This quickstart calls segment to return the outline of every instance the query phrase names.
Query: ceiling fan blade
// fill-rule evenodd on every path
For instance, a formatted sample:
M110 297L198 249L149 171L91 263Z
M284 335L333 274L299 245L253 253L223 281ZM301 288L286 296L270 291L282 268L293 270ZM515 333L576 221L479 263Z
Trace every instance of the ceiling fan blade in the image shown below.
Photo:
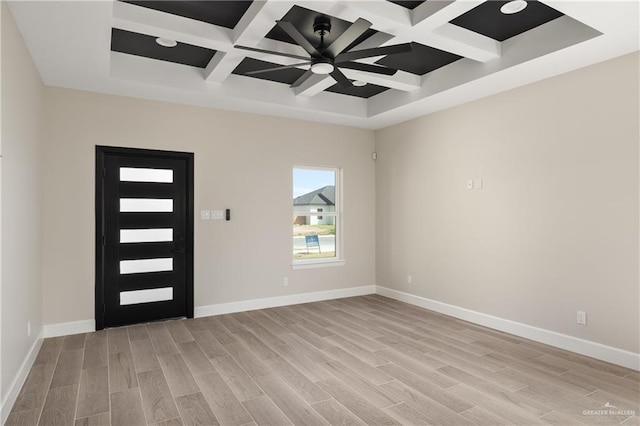
M391 68L376 65L354 62L348 62L344 63L337 64L338 67L362 71L379 74L388 75L390 76L395 74L398 70Z
M363 34L364 34L373 23L361 18L359 18L345 31L329 46L326 49L334 58L348 47Z
M279 20L275 22L293 39L293 40L312 56L321 56L317 49L301 34L299 30L294 27L292 23L285 21Z
M252 75L257 74L274 71L286 69L296 68L296 67L304 65L309 65L312 63L309 61L306 62L289 65L285 65L274 67L258 70L250 71L243 74L248 75Z
M291 88L295 88L300 86L301 85L312 76L315 74L310 70L307 70L304 74L295 81L291 86Z
M352 83L350 81L338 68L334 68L334 69L330 74L338 84L344 88L347 88L352 87Z
M280 56L286 57L303 60L308 60L309 58L304 56L284 53L280 52L272 51L256 48L237 45L235 45L234 48L251 51L262 53L270 54Z
M342 53L335 58L335 63L341 63L350 61L356 59L395 54L408 52L412 50L411 42L402 44L366 49Z

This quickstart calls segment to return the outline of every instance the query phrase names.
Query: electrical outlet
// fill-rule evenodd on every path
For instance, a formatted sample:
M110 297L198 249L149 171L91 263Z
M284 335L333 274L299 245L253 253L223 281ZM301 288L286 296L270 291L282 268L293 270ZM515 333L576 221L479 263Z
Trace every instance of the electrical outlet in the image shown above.
M203 220L209 220L210 218L210 211L208 210L202 210L200 213L200 219Z
M482 189L483 187L483 183L482 178L476 178L475 180L474 178L474 183L473 185L474 189Z
M407 284L412 284L412 277L413 276L409 275L407 277Z
M582 325L586 325L587 323L587 313L584 311L577 311L577 315L576 320L578 324Z
M289 285L289 281L288 277L284 277L283 280L283 286L287 286Z

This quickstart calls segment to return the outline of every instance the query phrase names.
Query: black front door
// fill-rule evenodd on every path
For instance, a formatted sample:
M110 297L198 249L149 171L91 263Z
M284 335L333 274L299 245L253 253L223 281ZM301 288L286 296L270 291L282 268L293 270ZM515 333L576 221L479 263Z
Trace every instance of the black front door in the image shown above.
M96 146L96 329L177 317L193 317L193 153L185 153Z

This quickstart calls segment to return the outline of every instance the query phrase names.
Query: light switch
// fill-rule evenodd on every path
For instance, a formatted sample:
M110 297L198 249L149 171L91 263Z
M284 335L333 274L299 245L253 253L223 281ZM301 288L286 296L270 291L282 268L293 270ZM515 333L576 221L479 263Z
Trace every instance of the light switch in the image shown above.
M210 211L208 210L202 210L200 213L200 219L203 220L209 220L210 218Z
M211 219L214 220L220 220L224 219L224 211L222 210L211 210Z
M468 179L466 183L467 190L468 189L473 189L473 179Z

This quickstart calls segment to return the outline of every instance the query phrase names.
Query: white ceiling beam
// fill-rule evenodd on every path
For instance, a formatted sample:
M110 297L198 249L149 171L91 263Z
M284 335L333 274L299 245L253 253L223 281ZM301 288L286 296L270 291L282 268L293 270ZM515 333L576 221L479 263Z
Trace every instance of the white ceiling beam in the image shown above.
M493 39L452 24L446 23L439 27L432 30L429 37L430 46L481 62L487 62L501 57L501 43Z
M439 12L455 3L455 0L432 0L430 1L426 1L410 11L411 15L411 21L412 25L415 25L434 15Z
M234 44L249 42L252 40L245 40L246 38L250 38L253 32L250 28L254 25L259 25L261 18L264 14L261 13L263 8L266 6L267 2L262 0L254 0L244 14L240 19L233 30L233 38L232 40Z
M447 23L474 8L486 0L466 0L462 1L458 0L435 1L431 0L425 2L414 9L411 14L411 21L414 27L420 25L421 29L432 29Z
M227 52L217 51L213 56L207 65L203 73L204 79L210 81L214 81L214 77L213 74L216 68L222 61Z
M242 45L253 46L260 42L271 30L276 25L275 21L281 19L292 6L287 2L270 0L270 1L260 0L262 1L253 1L251 5L236 25L233 34L233 43Z
M232 33L233 43L253 47L261 40L262 40L275 24L275 20L280 18L285 14L289 7L288 3L273 1L254 1L250 6L238 23ZM205 70L204 75L207 81L222 83L242 61L245 57L250 56L254 57L257 55L249 55L247 51L242 51L229 46L229 52L217 52L212 59ZM257 52L252 52L258 55L266 56ZM284 65L295 63L287 61Z
M404 35L418 42L425 40L423 44L481 62L487 62L499 58L501 54L500 42L458 26L449 23L450 21L483 3L486 0L459 0L457 1L428 1L415 8L412 13L413 28Z
M352 1L343 1L338 3L341 10L338 16L342 17L345 16L349 20L354 20L359 17L368 20L374 24L376 30L387 32L399 25L405 27L411 26L411 11L408 9L387 1Z
M212 58L203 72L204 79L210 82L222 83L244 59L245 55L240 55L235 52L229 52L217 51Z

